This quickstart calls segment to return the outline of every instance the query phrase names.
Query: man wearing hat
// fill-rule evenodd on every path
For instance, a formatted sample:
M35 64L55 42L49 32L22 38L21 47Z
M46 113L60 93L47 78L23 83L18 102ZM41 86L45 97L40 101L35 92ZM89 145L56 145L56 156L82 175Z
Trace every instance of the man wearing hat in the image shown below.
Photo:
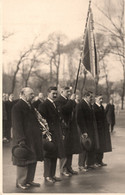
M91 169L95 168L95 152L96 150L99 146L97 130L96 126L96 122L93 109L92 110L93 94L91 91L87 91L84 93L84 97L78 105L77 110L77 122L80 129L81 135L82 136L85 138L89 138L91 141L91 148L84 148L82 153L80 154L79 155L79 160L78 165L79 163L79 169L82 171L86 171L86 167L87 165L87 169Z
M72 137L73 136L71 122L72 124L72 118L75 105L76 105L75 100L75 94L72 94L71 96L71 91L69 87L62 87L60 96L57 98L55 102L57 106L61 116L62 122L62 127L63 131L64 141L65 152L66 158L62 159L61 158L60 165L60 170L61 174L67 177L68 177L74 174L77 174L77 172L72 169L72 157L73 153L74 153L72 149L73 149L74 145Z
M21 89L20 98L20 100L13 106L12 111L12 117L13 137L13 141L12 156L13 164L17 166L17 178L16 185L17 187L25 190L31 186L35 187L39 187L41 185L39 184L34 182L34 179L37 161L42 161L43 159L43 152L42 147L43 149L42 142L42 134L40 130L40 125L37 119L37 116L35 111L31 104L31 102L34 97L34 93L32 89L28 87Z
M48 183L53 183L57 181L61 181L61 178L59 178L55 176L56 168L57 158L64 158L65 153L64 155L63 139L61 127L60 122L60 117L58 111L54 102L57 96L57 87L51 86L53 87L49 87L48 92L48 96L46 100L42 103L40 105L38 109L43 118L45 118L48 124L51 135L52 141L47 143L46 139L44 142L44 148L45 152L44 159L44 174L45 182Z

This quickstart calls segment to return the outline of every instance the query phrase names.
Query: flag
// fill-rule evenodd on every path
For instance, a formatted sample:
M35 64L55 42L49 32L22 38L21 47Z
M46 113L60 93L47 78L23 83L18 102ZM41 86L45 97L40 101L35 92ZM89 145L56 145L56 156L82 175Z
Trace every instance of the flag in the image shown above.
M88 17L88 19L86 25L84 37L83 42L83 48L82 59L81 59L84 66L93 76L94 77L96 77L98 73L98 65L97 67L98 62L97 57L97 53L95 39L93 29L94 31L93 22L93 17L91 8L89 8Z

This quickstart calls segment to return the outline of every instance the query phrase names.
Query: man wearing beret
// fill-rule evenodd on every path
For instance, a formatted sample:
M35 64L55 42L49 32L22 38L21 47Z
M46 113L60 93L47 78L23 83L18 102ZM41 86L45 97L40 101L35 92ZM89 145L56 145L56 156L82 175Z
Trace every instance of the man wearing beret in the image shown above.
M51 133L52 142L48 143L48 148L46 143L46 149L44 144L44 147L45 151L44 160L44 174L45 182L48 183L53 183L57 181L61 181L61 178L59 178L55 176L56 168L57 158L64 158L64 153L63 140L61 127L60 122L60 117L58 111L54 102L57 96L57 87L51 86L53 87L49 87L48 92L48 96L46 100L42 103L40 105L38 109L43 118L45 118L48 124L50 133ZM55 146L55 151L54 149L50 151L49 147L50 143L52 146L52 143L54 148Z
M16 186L24 190L30 187L31 186L35 187L39 187L41 185L39 184L34 182L34 179L37 161L41 161L43 160L42 139L42 134L40 130L40 125L37 119L37 116L35 111L31 104L31 102L34 97L34 93L32 89L28 87L21 89L20 98L20 100L13 106L12 111L12 117L13 137L13 148L18 145L19 147L23 147L24 146L28 147L31 152L29 156L28 154L27 157L21 159L22 153L20 155L20 159L19 156L19 152L18 152L18 156L13 155L16 154L17 152L13 153L15 152L12 150L13 152L12 156L13 164L17 166L17 177Z

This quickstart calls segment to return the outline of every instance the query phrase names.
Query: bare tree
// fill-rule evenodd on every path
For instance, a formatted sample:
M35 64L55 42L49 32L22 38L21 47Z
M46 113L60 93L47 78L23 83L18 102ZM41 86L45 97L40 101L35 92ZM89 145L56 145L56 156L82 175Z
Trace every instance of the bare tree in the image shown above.
M6 31L2 37L3 42L4 41L10 37L11 36L15 34L13 33L8 33Z
M16 68L13 75L12 84L11 92L13 93L16 85L16 77L18 73L18 72L20 69L20 67L23 61L27 59L27 58L33 49L33 45L31 45L30 49L26 50L26 51L21 53L20 56L20 57L16 64Z
M108 86L109 88L108 81L108 73L106 65L104 62L104 60L110 53L111 49L107 39L107 37L105 37L105 35L101 33L96 33L96 42L98 54L98 66L99 66L98 70L98 74L95 80L95 93L98 93L98 87L99 79L103 78L105 77L107 89L108 98L106 99L109 99L109 91ZM102 74L103 74L103 76L99 76Z
M55 72L56 80L56 86L58 86L59 82L59 75L61 59L61 55L63 52L63 45L66 38L67 37L63 34L59 33L53 33L48 36L48 40L46 44L46 48L45 50L48 60L48 61L50 65L50 80L53 84L53 76Z
M125 8L124 4L124 0L120 0L115 6L115 2L110 0L109 0L107 1L106 2L105 9L102 10L101 8L96 5L96 6L105 17L107 21L105 24L99 23L98 24L101 28L104 31L110 35L110 39L111 53L117 56L119 56L120 61L123 68L123 90L121 98L121 109L125 108L124 107L125 86L125 39L124 22L124 8Z

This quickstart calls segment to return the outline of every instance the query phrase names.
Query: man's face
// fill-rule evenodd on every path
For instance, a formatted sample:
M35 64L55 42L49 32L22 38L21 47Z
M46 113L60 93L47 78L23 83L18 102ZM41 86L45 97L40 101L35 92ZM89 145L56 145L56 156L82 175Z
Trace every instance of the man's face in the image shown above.
M91 104L93 101L93 94L90 94L90 95L86 97L86 100Z
M76 102L80 102L80 95L77 94L76 97Z
M71 91L69 90L63 90L62 93L66 98L69 98L71 95Z
M3 101L6 101L6 94L3 94Z
M48 97L52 100L54 101L57 97L57 90L51 90L51 92L49 92Z
M39 99L43 100L44 98L43 93L39 93Z
M10 94L9 99L13 101L14 99L14 95L12 94Z
M97 98L96 96L96 102L101 105L102 105L103 101L103 97L102 96L98 96Z
M32 89L28 88L24 93L24 96L27 102L32 102L32 101L34 97L34 93Z

